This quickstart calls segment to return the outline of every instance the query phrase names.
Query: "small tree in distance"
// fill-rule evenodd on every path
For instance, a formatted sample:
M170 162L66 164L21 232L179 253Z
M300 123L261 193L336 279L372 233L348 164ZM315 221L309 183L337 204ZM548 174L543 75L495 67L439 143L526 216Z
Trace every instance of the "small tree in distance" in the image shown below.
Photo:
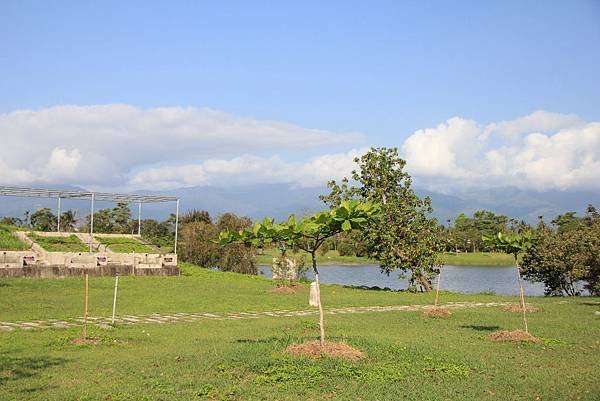
M513 256L515 260L520 298L520 304L524 320L525 332L528 333L528 327L526 315L526 307L521 275L521 269L519 265L519 256L527 252L533 245L533 240L531 232L524 232L526 233L508 235L500 233L492 237L483 236L482 239L486 245L493 247Z
M221 232L219 238L220 245L238 242L260 247L273 242L285 247L302 250L310 254L315 279L319 312L320 344L324 347L325 341L324 316L320 293L319 271L317 265L317 252L326 240L340 233L363 229L380 211L378 204L370 202L361 202L353 200L343 202L330 210L317 213L311 216L298 221L294 215L290 216L287 221L280 224L274 224L274 220L267 218L251 227L237 232L226 230Z

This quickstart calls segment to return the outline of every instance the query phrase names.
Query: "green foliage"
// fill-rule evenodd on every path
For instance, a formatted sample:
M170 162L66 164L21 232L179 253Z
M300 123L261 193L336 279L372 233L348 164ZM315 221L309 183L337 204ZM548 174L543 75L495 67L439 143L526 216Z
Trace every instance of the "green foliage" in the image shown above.
M110 233L131 234L137 227L137 220L133 221L131 218L131 211L127 202L119 202L114 208L110 209L107 208L98 210L94 212L94 232L103 233ZM91 215L87 215L85 226L87 232L90 229Z
M536 232L537 239L536 244L526 252L522 262L523 274L527 279L544 282L546 295L576 295L580 293L577 283L581 282L591 294L600 294L600 217L594 208L590 206L584 218L580 219L567 213L568 217L560 216L553 221L557 229L553 231L547 227L542 227Z
M494 249L513 255L516 262L518 259L519 255L524 253L531 249L534 243L534 240L531 232L526 232L522 234L504 234L500 232L495 236L490 237L488 236L483 236L482 239L486 245Z
M552 224L556 226L559 233L563 233L578 228L580 221L580 219L576 216L576 212L571 211L561 215L557 216L553 221L552 219Z
M20 251L29 249L29 246L24 242L15 236L14 233L15 229L13 227L5 225L0 225L0 250L15 251Z
M69 232L74 231L78 221L76 217L76 212L75 212L71 210L67 210L60 215L60 231L65 232Z
M218 229L215 225L200 221L188 223L182 226L179 231L179 236L178 257L183 261L205 267L213 267L218 263L219 257L219 249L212 241L218 236Z
M333 207L345 199L358 199L379 204L381 211L376 219L372 219L364 227L362 239L369 257L378 261L382 270L388 272L398 269L403 272L411 271L410 282L410 289L431 290L431 278L437 273L441 263L439 255L443 250L443 243L440 237L437 222L428 216L432 211L430 198L420 199L411 188L412 180L409 174L404 171L406 162L398 156L397 148L372 148L369 152L354 161L358 164L358 169L352 173L353 180L358 183L358 187L350 186L347 178L342 180L339 186L334 180L328 184L331 191L329 195L320 197L323 201Z
M37 231L56 231L57 227L57 217L52 212L49 208L42 208L33 213L30 218L30 224L33 229Z
M316 252L326 240L342 232L362 229L370 220L379 213L379 206L371 202L361 202L352 200L344 202L328 211L319 212L312 216L297 220L295 216L291 215L288 220L279 224L275 224L273 219L266 218L261 222L257 222L251 227L237 231L227 230L221 231L219 235L219 244L223 246L232 243L241 243L251 246L263 247L268 244L275 242L282 249L283 254L287 248L300 249L312 255L313 268L317 273L316 260Z
M27 233L28 237L39 244L43 248L47 251L52 252L89 252L89 246L80 241L80 240L77 236L73 234L66 236L44 236L33 233Z
M180 223L184 225L189 223L196 222L203 222L209 224L213 223L209 212L202 210L198 210L194 209L187 212L180 217Z
M239 217L231 213L225 213L218 219L217 224L213 224L208 213L195 211L180 230L180 256L182 261L194 263L204 267L217 267L221 270L250 274L258 274L254 258L254 250L249 246L242 243L230 243L220 248L217 243L220 231L237 232L248 228L251 224L251 220L246 217Z
M160 222L153 219L146 219L141 221L141 237L145 240L159 248L161 253L169 253L173 251L174 243L174 225L170 219Z
M456 218L453 226L450 226L450 220L448 220L448 227L443 227L442 235L446 238L446 249L454 251L473 252L481 251L488 252L493 250L487 243L482 240L483 237L491 237L495 235L499 232L505 233L522 233L531 230L531 227L523 221L519 221L487 210L479 210L474 213L472 218L461 212Z

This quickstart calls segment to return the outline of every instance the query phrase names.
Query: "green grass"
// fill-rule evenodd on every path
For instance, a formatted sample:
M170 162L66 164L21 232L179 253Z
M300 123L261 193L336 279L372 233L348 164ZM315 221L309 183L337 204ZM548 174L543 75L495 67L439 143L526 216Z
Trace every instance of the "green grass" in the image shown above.
M81 241L77 236L73 234L66 236L43 236L32 233L28 233L27 236L38 244L47 251L52 252L89 252L89 246Z
M0 225L0 250L17 251L28 250L29 246L23 241L13 235L15 228L10 226Z
M478 252L476 253L446 253L441 256L445 264L460 266L514 266L513 256L501 253L492 253ZM337 251L329 251L324 255L318 254L317 258L319 265L357 265L376 264L378 262L365 257L349 256L340 256ZM257 256L257 263L261 265L272 265L272 257L279 256L278 250L273 248L267 248L263 250L263 254ZM294 252L287 252L293 256L300 256L304 255L306 262L310 263L310 255L304 252L292 253Z
M514 259L512 255L501 253L497 253L477 252L475 253L447 253L443 255L443 259L446 265L467 266L514 266Z
M96 241L108 246L110 250L114 252L121 253L129 253L133 252L140 253L158 253L157 249L148 246L133 238L121 237L101 237L95 236Z
M489 331L521 328L521 316L493 308L457 309L449 319L427 319L418 312L392 312L326 316L327 334L331 340L347 342L365 352L367 357L358 363L329 358L315 360L285 356L284 350L287 344L315 339L317 334L316 316L204 321L155 325L120 326L110 330L91 328L91 335L99 338L101 344L81 347L70 342L80 335L80 329L0 332L0 400L13 400L336 400L597 400L600 395L600 383L597 379L600 330L600 319L592 314L600 305L600 298L529 298L542 310L529 316L530 330L545 341L541 344L522 345L490 342L487 338ZM308 288L304 285L296 295L270 294L273 283L267 279L203 270L184 264L187 277L121 277L119 284L119 313L190 311L229 311L307 308ZM83 281L79 278L58 279L0 279L1 319L10 320L81 315ZM323 300L326 308L347 305L431 303L432 295L349 289L338 286L323 286ZM113 280L109 278L91 278L90 313L94 316L110 314ZM445 294L441 295L444 302L475 299L483 301L517 299L494 296Z

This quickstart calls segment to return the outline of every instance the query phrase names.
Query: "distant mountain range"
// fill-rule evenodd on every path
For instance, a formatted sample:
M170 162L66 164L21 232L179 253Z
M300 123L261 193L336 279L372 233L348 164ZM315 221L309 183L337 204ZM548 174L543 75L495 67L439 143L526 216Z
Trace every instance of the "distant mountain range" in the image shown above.
M181 201L180 207L182 212L192 209L208 210L213 217L229 211L256 219L271 216L277 219L285 219L291 212L300 215L320 210L325 207L318 199L319 194L327 193L326 187L312 188L301 188L283 184L271 184L227 188L221 187L197 187L183 188L167 191L139 191L146 194L167 194L179 197ZM420 196L429 196L432 200L435 216L442 222L455 217L460 211L470 215L477 210L484 209L534 223L540 215L545 217L547 221L567 211L583 212L589 203L600 207L600 193L587 191L571 191L567 192L555 191L538 192L507 187L493 189L464 191L451 194L444 194L420 189L416 189ZM0 216L22 216L26 210L34 211L42 207L56 208L56 200L37 198L24 198L0 197ZM175 211L175 204L143 204L143 218L152 218L163 219ZM76 200L62 200L62 210L73 209L77 210L77 215L81 218L89 213L89 202ZM83 188L65 185L51 187L68 190L84 190ZM113 206L106 202L97 202L96 209ZM138 208L132 205L132 211L135 216Z

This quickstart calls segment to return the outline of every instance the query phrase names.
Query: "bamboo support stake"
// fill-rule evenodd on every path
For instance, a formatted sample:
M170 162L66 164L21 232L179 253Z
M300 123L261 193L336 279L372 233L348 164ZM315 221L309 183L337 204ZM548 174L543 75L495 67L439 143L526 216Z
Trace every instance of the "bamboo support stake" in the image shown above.
M324 314L322 305L321 300L320 288L319 275L317 272L315 275L315 279L317 291L317 296L319 312L319 316L320 338L320 344L322 348L325 344L325 340L324 319Z
M83 335L83 339L87 339L87 332L88 312L88 287L89 289L88 282L88 275L86 272L85 277L85 303L84 318Z
M115 324L115 320L116 308L117 299L118 283L119 275L118 273L116 274L114 291L113 306L112 317L111 324L113 325Z
M526 307L524 295L524 291L523 289L519 264L518 266L518 262L516 265L520 295L520 303L523 315L523 317L525 328L525 332L528 333L528 325L526 315Z

